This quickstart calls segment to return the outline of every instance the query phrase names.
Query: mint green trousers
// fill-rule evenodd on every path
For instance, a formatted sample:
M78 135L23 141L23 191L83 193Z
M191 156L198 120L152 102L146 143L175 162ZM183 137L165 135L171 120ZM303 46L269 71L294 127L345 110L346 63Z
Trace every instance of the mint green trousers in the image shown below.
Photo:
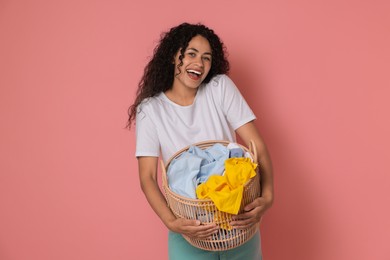
M193 246L186 241L180 234L169 231L168 244L169 260L236 260L262 260L261 243L260 234L259 230L249 241L238 247L229 250L223 251L209 251L203 250Z

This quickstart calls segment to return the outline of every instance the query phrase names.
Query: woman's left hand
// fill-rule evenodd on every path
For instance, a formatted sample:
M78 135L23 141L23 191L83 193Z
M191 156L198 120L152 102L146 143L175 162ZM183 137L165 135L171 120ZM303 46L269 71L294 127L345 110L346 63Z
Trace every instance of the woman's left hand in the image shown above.
M233 217L233 221L229 223L233 228L240 229L245 229L259 222L267 209L270 208L273 202L272 198L262 197L260 197L256 199L251 203L245 206L244 210L245 212Z

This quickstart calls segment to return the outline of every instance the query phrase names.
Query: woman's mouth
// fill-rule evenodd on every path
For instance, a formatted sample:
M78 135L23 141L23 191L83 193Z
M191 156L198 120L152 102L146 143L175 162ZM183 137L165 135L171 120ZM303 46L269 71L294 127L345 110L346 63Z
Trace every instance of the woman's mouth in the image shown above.
M202 72L196 70L190 69L188 70L187 71L187 72L190 78L194 80L199 80L201 78Z

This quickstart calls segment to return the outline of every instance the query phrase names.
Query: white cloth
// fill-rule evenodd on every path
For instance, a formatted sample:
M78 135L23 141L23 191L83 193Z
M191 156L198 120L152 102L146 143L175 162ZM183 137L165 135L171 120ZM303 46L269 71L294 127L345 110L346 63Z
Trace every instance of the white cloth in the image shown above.
M231 79L225 75L217 75L206 84L202 84L199 88L193 103L188 106L181 106L173 102L163 93L151 98L145 99L139 106L137 110L136 121L136 157L147 156L159 157L161 149L163 161L166 163L171 156L179 150L193 143L210 140L225 140L236 143L235 130L241 126L255 119L256 117L248 105Z

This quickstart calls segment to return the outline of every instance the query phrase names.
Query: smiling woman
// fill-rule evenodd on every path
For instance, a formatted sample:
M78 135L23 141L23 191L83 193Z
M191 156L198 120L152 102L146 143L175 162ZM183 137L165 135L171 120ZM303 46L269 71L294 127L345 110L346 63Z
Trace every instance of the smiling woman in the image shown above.
M159 156L166 162L174 153L191 144L209 140L223 140L236 143L236 132L248 147L252 139L259 153L257 159L261 167L261 196L245 206L244 213L238 214L230 224L235 229L245 229L258 224L265 211L273 204L273 182L271 162L264 142L254 124L255 116L231 79L226 75L229 70L229 63L226 58L224 45L212 30L201 24L191 24L183 23L163 35L158 46L155 48L153 57L145 68L144 73L139 84L136 98L129 110L128 126L131 127L132 122L136 120L136 155L138 159L140 181L142 189L150 205L169 230L169 259L219 259L222 255L228 259L261 259L260 232L256 232L255 236L245 243L233 249L217 252L200 249L189 244L182 235L197 239L208 239L221 228L215 224L202 224L199 220L177 219L168 206L157 182L157 166Z

